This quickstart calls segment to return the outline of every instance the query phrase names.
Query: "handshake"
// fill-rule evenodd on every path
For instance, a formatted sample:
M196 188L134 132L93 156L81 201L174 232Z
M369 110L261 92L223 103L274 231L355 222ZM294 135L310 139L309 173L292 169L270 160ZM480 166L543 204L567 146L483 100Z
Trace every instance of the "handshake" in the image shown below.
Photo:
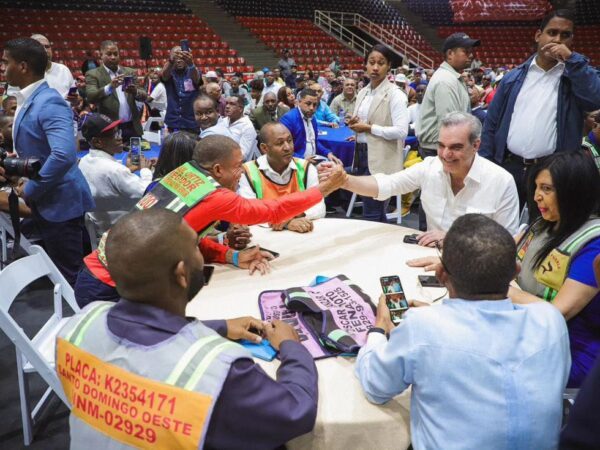
M345 171L343 166L339 160L327 161L321 163L317 166L319 182L318 186L317 186L322 193L324 197L330 194L336 190L344 186L348 179L348 175Z

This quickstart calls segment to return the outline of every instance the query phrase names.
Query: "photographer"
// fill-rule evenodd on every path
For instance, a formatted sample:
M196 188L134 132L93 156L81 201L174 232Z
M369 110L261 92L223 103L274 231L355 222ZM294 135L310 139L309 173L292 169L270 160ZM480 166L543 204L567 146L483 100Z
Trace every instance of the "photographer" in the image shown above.
M4 73L8 83L21 89L17 93L17 108L14 121L14 148L21 161L5 159L0 165L0 183L6 182L8 175L22 175L27 172L28 164L36 159L41 168L37 176L18 185L16 190L32 210L32 219L41 237L47 253L68 281L73 284L83 259L85 230L83 217L85 212L94 209L94 204L89 187L78 167L72 123L72 111L57 91L50 88L44 80L47 56L43 46L32 38L19 38L7 42L4 47L0 71ZM12 176L11 181L18 181Z

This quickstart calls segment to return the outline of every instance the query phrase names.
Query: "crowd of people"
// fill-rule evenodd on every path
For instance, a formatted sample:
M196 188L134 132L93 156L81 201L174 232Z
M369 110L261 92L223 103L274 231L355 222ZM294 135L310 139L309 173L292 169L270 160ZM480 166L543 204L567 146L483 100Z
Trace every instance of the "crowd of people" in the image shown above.
M443 42L444 61L435 71L403 66L393 69L394 53L379 43L365 55L365 71L346 70L336 57L324 70L299 73L290 50L284 50L276 68L265 68L251 77L214 70L203 74L194 64L193 52L174 46L165 65L138 79L136 70L121 65L118 41L104 40L97 54L89 53L78 78L52 59L52 42L38 34L5 42L0 69L7 82L0 118L0 144L7 157L42 161L37 175L9 173L0 162L0 209L21 216L24 233L34 233L74 291L81 310L59 333L59 341L155 383L167 380L175 366L181 373L203 367L204 373L190 389L209 396L198 443L210 448L275 448L315 427L318 397L316 365L291 326L278 320L268 324L251 317L208 322L185 317L186 303L197 297L204 284L204 263L226 264L265 275L274 255L250 244L250 225L267 223L273 231L310 232L327 213L325 198L340 188L363 196L363 219L386 223L392 196L402 197L403 215L419 197L419 246L437 247L441 256L410 260L408 265L434 271L450 297L438 307L413 299L401 325L393 325L385 301L379 300L375 322L356 360L355 372L368 399L380 405L412 386L411 437L414 448L599 448L600 440L588 417L598 418L598 408L584 396L600 391L600 72L572 48L576 32L572 13L555 9L544 18L535 34L536 53L516 67L489 68L474 56L480 41L464 33L454 33ZM239 347L226 344L242 338L257 342L266 337L278 352L282 364L274 381ZM352 167L344 167L337 154L321 145L319 128L349 127L355 150ZM158 117L161 149L157 160L131 153L125 165L114 158L144 136L143 123ZM78 415L71 414L71 446L111 445L112 438ZM582 388L568 425L560 437L564 388ZM210 351L201 353L195 343L211 338ZM9 208L11 191L20 197L19 209ZM406 137L415 135L419 145L405 149ZM85 227L86 214L96 230L92 236ZM78 161L77 149L90 150Z

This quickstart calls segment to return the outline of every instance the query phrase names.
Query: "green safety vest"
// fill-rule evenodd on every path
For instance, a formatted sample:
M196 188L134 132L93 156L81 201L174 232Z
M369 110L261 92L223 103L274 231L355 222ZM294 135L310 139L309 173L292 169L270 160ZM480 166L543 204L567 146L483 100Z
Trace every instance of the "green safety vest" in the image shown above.
M264 194L263 177L268 179L266 176L262 175L256 160L245 162L244 166L245 172L251 186L255 192L257 199L264 199ZM296 167L295 174L297 183L300 191L306 191L307 161L294 157L293 160Z

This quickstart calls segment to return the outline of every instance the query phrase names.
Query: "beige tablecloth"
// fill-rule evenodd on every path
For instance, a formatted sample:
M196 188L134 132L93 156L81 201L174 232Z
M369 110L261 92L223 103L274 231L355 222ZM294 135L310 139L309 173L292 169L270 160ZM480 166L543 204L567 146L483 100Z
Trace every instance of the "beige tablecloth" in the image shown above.
M258 296L263 290L280 289L309 284L316 275L332 276L344 274L361 287L376 303L381 290L378 277L398 274L408 299L432 300L443 294L443 289L421 288L416 275L423 273L422 269L414 269L405 265L406 260L422 256L436 255L435 250L402 243L403 235L416 232L411 229L365 221L341 219L322 219L314 222L314 231L305 235L288 231L276 232L261 226L252 227L253 243L278 252L282 255L273 262L271 274L249 276L247 271L230 267L217 267L210 283L188 306L186 314L203 319L227 319L247 315L259 318ZM316 361L319 377L319 403L317 421L313 432L295 439L288 444L289 449L375 449L379 450L407 448L410 442L409 417L410 390L381 407L367 401L354 374L354 358L337 357ZM268 362L256 360L274 378L280 361Z

